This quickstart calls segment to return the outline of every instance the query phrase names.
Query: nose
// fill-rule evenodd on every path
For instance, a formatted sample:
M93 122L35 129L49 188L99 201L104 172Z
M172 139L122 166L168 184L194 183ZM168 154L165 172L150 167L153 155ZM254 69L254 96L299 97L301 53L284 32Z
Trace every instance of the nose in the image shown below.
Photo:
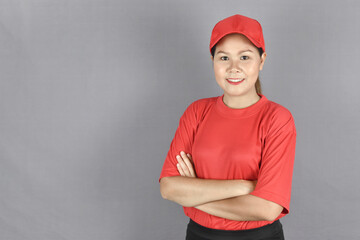
M241 71L240 62L241 61L235 60L231 60L229 66L229 71L232 72L239 72Z

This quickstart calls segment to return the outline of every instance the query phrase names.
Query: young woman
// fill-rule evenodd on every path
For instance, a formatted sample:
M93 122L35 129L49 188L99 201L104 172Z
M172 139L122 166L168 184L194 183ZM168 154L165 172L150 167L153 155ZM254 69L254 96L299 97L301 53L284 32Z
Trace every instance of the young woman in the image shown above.
M236 14L220 21L214 27L210 41L210 50L216 81L225 93L221 96L199 99L189 105L181 117L161 172L159 180L162 197L182 205L186 216L190 218L187 228L186 240L205 239L209 240L248 239L285 239L279 219L289 213L293 166L295 157L296 131L294 120L290 111L281 105L269 100L262 94L259 79L259 73L263 67L266 57L262 28L258 21L241 15Z

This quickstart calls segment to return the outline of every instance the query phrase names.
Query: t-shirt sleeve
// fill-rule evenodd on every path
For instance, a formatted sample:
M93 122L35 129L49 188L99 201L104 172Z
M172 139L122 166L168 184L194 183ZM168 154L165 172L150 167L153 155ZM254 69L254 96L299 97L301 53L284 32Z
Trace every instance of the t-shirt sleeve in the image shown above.
M180 152L183 151L190 154L192 157L192 152L191 152L197 127L197 110L198 112L197 101L191 103L184 112L179 121L179 124L176 131L172 141L163 165L161 173L160 172L159 183L161 178L168 176L179 176L181 175L178 171L176 166L178 162L175 155L180 155Z
M282 214L288 214L290 203L293 168L295 156L296 136L296 130L294 120L290 112L288 111L283 111L274 118L273 122L264 140L264 145L262 151L262 157L259 170L258 181L254 191L251 194L276 203L283 207Z

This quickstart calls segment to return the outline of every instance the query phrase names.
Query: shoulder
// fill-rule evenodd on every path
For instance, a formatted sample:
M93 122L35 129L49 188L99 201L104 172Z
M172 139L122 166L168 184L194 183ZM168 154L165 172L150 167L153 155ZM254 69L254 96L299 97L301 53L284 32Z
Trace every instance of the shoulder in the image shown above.
M197 108L201 110L201 108L206 108L212 106L216 101L218 97L210 97L206 98L202 98L195 100L192 104L197 107Z
M295 122L293 116L290 110L282 105L276 102L269 100L268 100L265 112L267 120L270 125L270 127L269 131L278 132L278 131L287 130L295 131L296 133Z
M203 98L197 99L191 102L186 108L184 112L184 116L194 118L197 120L198 120L202 119L205 114L210 110L215 103L217 99L217 97L210 97L206 98Z
M267 112L271 117L280 121L285 121L291 119L289 118L293 118L291 111L289 109L278 103L270 100L268 100L267 108Z
M216 101L217 97L209 97L207 98L203 98L195 100L189 104L186 110L189 110L195 112L202 112L206 110L206 109L211 107Z

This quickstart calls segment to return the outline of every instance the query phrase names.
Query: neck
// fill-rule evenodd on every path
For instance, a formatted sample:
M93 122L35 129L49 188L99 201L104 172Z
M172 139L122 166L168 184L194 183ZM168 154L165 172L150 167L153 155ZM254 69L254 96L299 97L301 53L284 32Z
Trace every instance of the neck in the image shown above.
M254 104L260 100L260 96L255 92L255 96L254 94L250 96L233 96L225 94L224 93L223 101L225 105L231 108L238 109L245 108L250 106Z

